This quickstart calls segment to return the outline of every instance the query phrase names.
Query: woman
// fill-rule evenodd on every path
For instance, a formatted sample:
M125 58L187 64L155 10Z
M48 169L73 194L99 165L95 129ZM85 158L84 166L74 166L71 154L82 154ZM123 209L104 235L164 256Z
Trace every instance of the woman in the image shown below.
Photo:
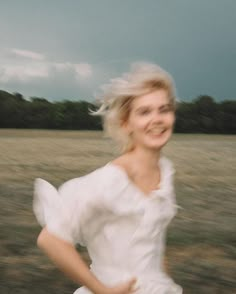
M85 176L68 181L57 190L47 182L41 179L36 180L35 188L34 211L39 221L44 228L38 238L37 244L61 270L73 280L83 285L74 293L79 294L93 293L100 294L126 294L130 293L145 294L180 294L183 290L164 272L163 259L165 244L165 234L167 226L176 213L177 209L173 184L173 175L175 171L171 161L161 154L161 150L171 137L175 120L175 89L170 75L156 65L143 63L134 65L129 73L125 74L120 78L111 80L110 84L104 87L103 104L94 115L102 115L105 132L119 143L121 153L119 157ZM89 269L73 246L78 243L87 247L92 263Z

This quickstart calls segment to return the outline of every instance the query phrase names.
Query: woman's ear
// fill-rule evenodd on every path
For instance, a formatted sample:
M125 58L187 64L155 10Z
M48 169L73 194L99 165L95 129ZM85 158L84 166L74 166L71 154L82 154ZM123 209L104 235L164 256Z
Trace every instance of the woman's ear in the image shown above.
M121 127L127 136L130 136L132 133L132 131L129 124L127 120L121 122Z

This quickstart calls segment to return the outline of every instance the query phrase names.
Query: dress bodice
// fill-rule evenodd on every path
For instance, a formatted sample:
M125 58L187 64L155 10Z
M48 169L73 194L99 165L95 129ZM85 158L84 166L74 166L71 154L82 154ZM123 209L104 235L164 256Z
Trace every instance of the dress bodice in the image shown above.
M165 235L167 226L175 215L178 207L176 203L173 182L173 175L175 171L170 160L162 156L159 161L161 176L160 189L154 190L147 196L130 180L124 170L110 162L102 167L85 176L71 180L62 185L58 191L46 181L37 178L35 186L34 211L41 225L46 225L50 232L65 240L74 244L79 243L87 247L92 263L89 268L106 286L112 286L136 276L139 289L136 294L182 294L182 288L176 284L163 270L163 260L165 248ZM81 287L74 293L79 294L86 294L91 293L87 288Z

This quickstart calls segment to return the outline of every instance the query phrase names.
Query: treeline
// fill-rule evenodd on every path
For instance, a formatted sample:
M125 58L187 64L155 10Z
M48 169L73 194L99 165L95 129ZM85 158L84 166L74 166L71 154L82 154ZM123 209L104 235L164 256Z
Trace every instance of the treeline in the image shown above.
M0 128L21 128L44 129L62 129L79 130L83 129L92 130L101 129L101 121L100 117L96 117L89 115L88 108L94 110L96 106L86 101L76 101L74 102L67 100L60 102L50 102L44 98L32 97L27 101L22 95L18 93L11 94L4 91L0 91Z
M191 102L181 102L177 110L177 118L176 120L175 131L181 133L207 133L232 134L236 134L236 101L232 100L226 100L218 103L217 104L211 96L203 95L198 97Z
M72 101L66 100L59 102L50 102L44 98L32 97L28 101L19 93L15 93L11 94L5 91L0 91L0 128L18 128L51 129L90 130L102 130L101 118L99 117L90 115L88 109L96 109L95 105L86 101ZM236 134L236 101L229 100L216 103L212 97L205 95L198 97L191 102L180 102L177 107L175 129L175 133L209 133Z

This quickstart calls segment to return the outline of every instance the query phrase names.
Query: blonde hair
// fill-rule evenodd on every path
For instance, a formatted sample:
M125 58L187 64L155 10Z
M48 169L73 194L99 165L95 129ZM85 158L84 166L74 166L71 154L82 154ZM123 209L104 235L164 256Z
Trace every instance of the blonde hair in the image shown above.
M131 108L132 101L137 97L147 94L159 89L163 89L167 91L171 106L175 111L176 107L176 91L172 77L167 72L157 65L149 63L132 63L130 72L123 74L120 78L111 79L109 84L102 86L103 93L100 98L101 105L97 111L90 110L90 115L98 115L102 116L105 135L112 138L118 143L121 154L132 150L133 146L131 138L122 128L122 124L128 119Z

